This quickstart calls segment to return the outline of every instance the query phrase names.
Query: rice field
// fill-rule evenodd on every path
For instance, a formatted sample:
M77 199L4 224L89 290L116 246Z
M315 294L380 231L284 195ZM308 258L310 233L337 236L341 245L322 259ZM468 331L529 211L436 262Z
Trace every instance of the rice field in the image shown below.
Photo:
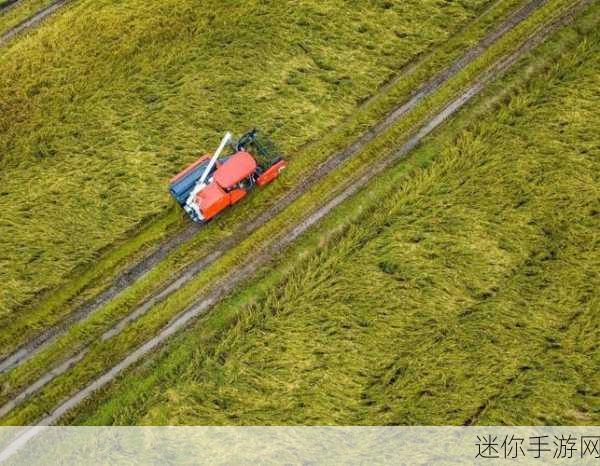
M258 277L136 371L132 371L64 422L105 424L598 424L598 346L598 193L598 8L596 4L573 27L561 32L447 128L428 141L406 161L325 220L320 228L259 272ZM551 2L375 142L211 268L110 341L96 338L160 286L174 271L210 250L210 243L231 235L232 227L286 188L326 155L348 142L435 72L450 62L521 1L500 3L477 25L468 22L492 3L372 2L366 4L289 2L287 12L259 2L232 2L234 14L220 15L221 2L204 11L188 0L165 5L80 1L0 51L0 96L0 212L0 326L0 357L69 312L80 287L105 287L113 263L130 260L137 249L183 224L166 193L166 179L230 128L265 127L289 155L291 177L217 222L91 318L70 328L63 338L19 368L0 377L2 403L65 357L90 344L88 356L1 422L11 424L31 423L154 334L249 249L252 239L266 238L330 195L346 174L393 150L407 133L534 29L570 3L566 0ZM411 62L416 65L368 105L360 105ZM38 308L44 291L59 291Z
M94 424L523 424L599 424L600 304L597 290L600 286L600 202L600 140L596 129L600 123L600 35L597 6L490 90L488 94L414 152L410 173L403 164L350 202L295 248L276 260L278 271L267 271L166 348L155 360L130 373L67 421Z
M306 166L313 166L333 151L343 148L351 135L385 115L389 108L407 99L417 86L438 70L452 63L483 35L496 28L502 18L514 10L514 4L504 3L498 5L411 68L411 72L396 80L342 125L324 138L295 154L296 163L291 165L282 181L270 187L266 198L259 193L214 223L202 229L198 235L166 260L153 269L151 273L89 318L77 325L73 325L65 335L21 366L0 376L0 404L8 400L66 358L75 354L85 345L89 345L87 354L81 362L45 386L39 395L31 398L1 422L16 425L32 422L78 388L88 383L156 333L211 285L221 280L226 271L236 267L256 249L256 244L265 245L283 228L304 218L305 214L324 202L331 194L332 188L358 173L363 165L386 156L394 145L408 137L414 126L445 105L452 96L471 82L483 70L500 57L511 52L534 30L556 15L569 2L556 2L542 9L501 40L474 63L461 71L455 79L416 109L410 117L397 123L352 161L328 176L280 215L261 228L181 289L157 305L118 335L106 341L100 337L112 324L135 309L136 303L141 303L149 291L159 289L161 283L184 263L195 257L202 257L214 242L231 234L231 229L254 210L275 200L296 179L301 179ZM32 329L32 318L4 328L4 342L12 346ZM425 159L420 158L418 164L424 163Z
M226 128L240 132L256 125L271 134L293 161L294 151L309 140L315 139L349 115L404 65L445 40L491 2L484 0L472 0L456 3L425 1L347 3L335 0L271 5L256 1L204 2L201 8L192 0L173 0L157 3L135 1L78 1L47 21L37 30L10 43L0 52L0 259L0 323L10 323L28 311L42 292L56 289L92 266L102 253L152 220L174 211L166 189L167 179L200 153L210 150Z

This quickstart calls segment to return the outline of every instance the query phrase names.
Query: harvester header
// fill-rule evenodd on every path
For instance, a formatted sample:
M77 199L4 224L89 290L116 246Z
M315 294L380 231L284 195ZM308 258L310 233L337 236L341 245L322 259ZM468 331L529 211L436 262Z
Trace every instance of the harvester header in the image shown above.
M223 210L241 200L256 186L264 186L276 178L287 165L286 161L281 157L270 141L263 137L259 139L258 130L252 129L235 142L230 131L225 134L215 152L201 157L172 178L170 182L170 191L175 199L195 222L203 223L211 219ZM227 148L229 148L227 155L222 155Z

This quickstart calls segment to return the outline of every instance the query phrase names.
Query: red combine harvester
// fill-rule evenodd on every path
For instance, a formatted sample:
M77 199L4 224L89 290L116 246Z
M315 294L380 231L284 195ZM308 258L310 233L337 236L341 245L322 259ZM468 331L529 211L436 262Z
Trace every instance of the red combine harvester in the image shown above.
M232 143L232 134L227 132L213 155L205 155L190 165L170 180L170 191L173 196L195 222L202 223L206 222L231 205L241 200L255 185L263 186L269 183L278 176L287 164L275 151L270 141L264 139L259 141L258 132L254 129L241 137L236 143ZM227 145L231 147L232 153L219 159Z

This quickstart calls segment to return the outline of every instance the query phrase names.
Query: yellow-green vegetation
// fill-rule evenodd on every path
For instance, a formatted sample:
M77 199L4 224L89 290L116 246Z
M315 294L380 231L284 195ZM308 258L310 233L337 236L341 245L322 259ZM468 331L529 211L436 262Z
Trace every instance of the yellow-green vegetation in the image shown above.
M0 12L0 36L17 26L31 17L36 13L47 7L57 0L19 0L16 5L12 5L4 11ZM3 2L0 2L0 7L2 7Z
M216 241L228 236L245 221L255 217L256 213L264 210L293 185L310 175L312 169L336 150L343 148L366 129L384 116L391 108L404 100L418 85L461 55L467 47L471 46L519 5L524 4L523 0L513 0L496 4L477 20L426 55L410 72L401 72L401 79L383 92L378 93L377 98L364 105L333 132L328 132L325 137L319 137L318 143L305 146L299 151L288 151L293 160L286 178L289 182L281 181L269 188L268 193L257 192L241 206L228 213L196 237L186 250L182 251L159 271L146 280L145 294L159 286L171 273L199 255L205 254ZM120 246L94 263L94 267L85 271L77 270L77 274L56 292L51 294L34 307L9 320L5 318L6 326L0 338L0 353L6 354L33 334L53 324L86 298L106 285L114 272L131 262L132 256L136 251L169 234L185 223L177 210L170 209L158 222L153 222L138 235L120 242ZM568 1L561 1L544 8L546 20L550 11L558 10ZM132 295L142 298L139 289L126 298L127 306L133 305ZM120 313L127 311L121 306Z
M292 164L284 179L269 188L266 196L254 195L248 202L229 212L216 223L208 226L192 241L157 267L147 276L89 319L73 327L64 337L16 370L2 376L2 402L17 393L26 383L31 383L45 371L66 356L73 355L86 341L94 344L81 364L50 384L35 404L29 404L8 422L29 422L37 416L41 410L47 409L74 389L105 370L146 339L157 331L215 281L222 279L225 272L256 251L256 245L268 243L282 229L303 218L307 211L322 203L331 191L360 172L360 167L388 154L390 144L407 138L412 128L441 107L492 62L512 50L531 32L554 15L569 2L557 2L533 16L460 74L452 83L426 102L409 118L396 124L384 137L379 137L351 163L322 180L314 189L259 231L230 252L215 265L198 276L183 289L169 297L164 303L154 306L148 314L130 326L120 335L108 341L98 341L97 337L121 316L131 311L137 303L168 278L180 265L209 251L216 240L227 237L240 218L249 217L258 205L258 212L276 197L272 194L281 194L296 179L301 179L307 174L299 163ZM335 150L344 147L349 136L358 132L385 114L387 108L405 101L416 86L441 67L446 66L463 53L466 47L491 28L515 6L504 2L501 9L495 8L422 62L358 112L352 119L321 140L295 155L296 159L318 163Z
M512 50L533 30L544 23L569 2L555 2L535 15L494 47L479 60L467 68L440 92L424 103L410 118L397 124L382 137L378 138L351 163L331 175L278 217L229 253L213 267L206 271L134 324L130 325L122 334L108 341L96 341L83 362L48 385L38 397L15 411L5 422L20 424L30 422L49 409L74 390L101 373L158 330L196 298L198 294L257 249L255 245L268 243L277 232L295 222L330 195L331 190L359 171L361 165L385 156L398 141L405 140L413 127L437 110L492 62ZM140 283L129 290L124 296L107 306L91 319L76 326L63 338L51 347L2 379L4 399L18 392L19 387L34 381L35 377L57 361L59 357L74 353L82 342L91 341L116 318L129 310L158 281L164 280L181 259L181 254L178 259L168 261ZM381 110L381 103L402 102L429 71L444 62L438 57L419 69L416 75L410 75L393 86L389 93L371 103L380 105L360 115L351 128L369 123L374 114ZM313 145L311 155L321 157L330 154L331 150L344 142L340 135L347 134L347 128L342 127L333 138L324 138L328 143ZM225 216L235 225L233 216L252 207L252 203L264 202L258 195ZM207 235L227 235L227 229L223 232L215 229L228 224L220 221L206 229ZM195 253L202 238L198 238L185 248L191 256ZM457 43L474 43L475 37L473 31ZM285 188L284 182L269 187L269 194ZM564 42L556 54L572 45ZM287 180L295 178L289 176L297 165L291 165ZM460 52L451 47L449 56ZM302 171L298 169L296 179L301 176ZM417 164L427 162L420 157ZM474 29L480 33L482 25ZM448 50L440 50L443 56ZM448 45L457 46L450 41Z
M410 173L404 163L347 204L304 241L281 258L277 272L268 272L175 341L152 363L126 376L104 394L105 404L90 403L73 421L78 423L221 424L597 424L600 419L600 354L599 247L600 142L596 129L599 123L600 32L596 5L574 27L566 29L534 55L547 63L543 69L533 68L534 58L490 91L491 95L413 153Z
M34 33L11 43L0 55L0 235L2 291L0 295L0 320L11 321L42 291L57 287L78 268L94 263L101 251L133 232L143 221L165 213L172 204L166 192L166 180L201 151L210 150L224 129L244 130L255 125L269 131L293 161L293 149L322 134L349 114L406 63L445 39L490 2L485 0L473 0L457 3L429 1L347 3L338 0L270 4L258 1L199 2L175 0L157 3L137 1L91 0L74 3Z

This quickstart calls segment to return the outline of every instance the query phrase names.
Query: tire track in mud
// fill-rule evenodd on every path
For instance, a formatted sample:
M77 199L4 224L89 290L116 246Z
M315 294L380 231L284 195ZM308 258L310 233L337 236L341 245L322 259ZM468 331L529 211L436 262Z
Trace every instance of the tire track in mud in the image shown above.
M15 36L20 33L39 24L39 23L69 2L71 0L57 0L52 3L4 33L0 37L0 46L3 45ZM12 8L16 4L10 4L7 8Z
M192 279L252 232L267 222L328 174L357 153L366 145L390 127L411 110L422 100L432 94L465 67L484 53L490 46L548 1L546 0L534 0L517 10L449 67L441 71L414 92L409 100L394 109L380 122L368 130L353 143L344 149L336 153L315 169L310 178L305 178L280 199L277 204L265 211L253 220L243 226L230 237L222 241L210 255L206 256L184 270L128 316L115 327L121 328L123 321L131 322ZM74 324L86 318L118 295L151 270L154 265L163 259L175 248L192 238L200 228L195 225L176 236L165 245L119 277L113 285L92 301L79 308L68 318L39 335L0 362L0 374L20 365L50 345ZM4 407L0 407L0 417L4 415ZM119 332L115 329L111 336Z
M370 180L409 154L422 140L480 93L490 81L506 72L518 59L541 43L545 38L560 27L570 22L577 13L594 0L581 0L558 19L540 28L509 55L497 61L486 71L465 91L429 120L417 131L396 151L386 158L369 167L357 180L297 225L287 230L280 232L273 242L244 264L231 272L211 291L200 298L167 324L158 334L130 353L120 362L85 387L68 398L46 416L17 436L7 448L0 453L0 462L10 456L45 426L49 426L55 423L70 410L86 399L96 391L113 381L125 370L157 348L192 321L202 315L254 272L320 220L333 209L365 187Z

